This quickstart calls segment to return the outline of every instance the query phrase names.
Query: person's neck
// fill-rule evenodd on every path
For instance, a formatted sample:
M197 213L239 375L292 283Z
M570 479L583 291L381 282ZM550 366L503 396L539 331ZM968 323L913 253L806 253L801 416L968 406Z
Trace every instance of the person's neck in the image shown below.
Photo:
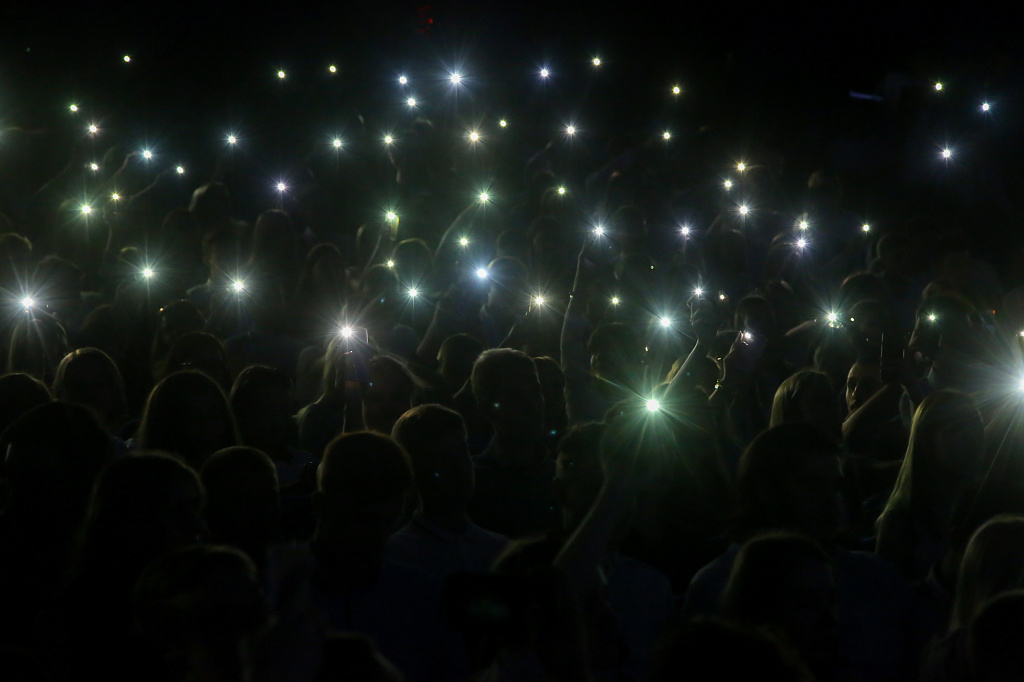
M379 572L383 559L383 547L373 548L358 547L343 539L324 532L319 527L314 533L311 546L314 555L323 569L317 579L321 586L328 590L359 585L371 582Z
M538 440L524 438L518 435L507 435L495 434L494 438L496 447L491 451L495 458L504 466L519 466L532 463L536 459Z
M448 509L426 506L421 508L421 515L424 521L444 531L459 535L465 533L468 529L470 525L469 519L464 509Z

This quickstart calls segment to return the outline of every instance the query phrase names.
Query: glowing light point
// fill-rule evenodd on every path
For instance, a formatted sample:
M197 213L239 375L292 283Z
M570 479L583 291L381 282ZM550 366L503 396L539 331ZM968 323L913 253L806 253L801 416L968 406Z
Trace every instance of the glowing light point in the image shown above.
M282 70L277 71L277 78L282 79L286 78L286 72Z
M570 125L566 127L566 134L570 136L571 136L575 135L576 131L576 130L575 126L571 125Z
M746 164L742 162L739 162L736 167L737 171L740 172L744 172L746 169Z
M396 213L392 211L388 211L385 216L388 221L390 222L394 222L398 217Z
M646 402L646 409L651 412L656 412L660 410L660 404L658 400L652 398Z
M1018 390L1022 392L1024 392L1024 378L1021 378L1018 384Z
M805 220L801 220L798 224L799 229L804 230L808 229L809 227L809 223Z
M176 172L179 174L183 174L185 173L185 169L181 166L180 165L176 167Z
M236 280L232 283L232 287L234 291L240 293L245 290L245 285L244 281L240 280Z
M408 82L408 80L406 76L403 75L398 78L398 82L402 85L406 85Z
M745 216L749 214L750 210L748 206L744 204L744 205L739 205L738 210L741 215Z
M332 73L336 73L337 71L337 67L334 65L330 65L328 68L329 72Z
M386 262L386 266L389 268L393 268L395 267L395 263L393 260L389 260Z
M863 224L861 228L863 232L868 233L866 232L870 232L871 228L870 224L866 223L864 224Z
M943 84L940 82L936 82L934 85L934 89L937 91L942 91L943 89Z
M91 214L92 210L92 207L86 204L82 204L80 208L81 212L86 215Z
M506 120L503 119L499 121L499 126L504 128L505 127L508 125Z
M121 197L118 193L112 193L111 195L111 199L116 202L117 201L119 201Z
M277 191L282 192L286 191L287 187L286 183L282 182L277 182L276 187Z
M453 72L455 73L451 73L449 78L452 84L457 84L461 83L462 77L458 72Z
M340 149L343 145L342 141L340 138L336 138L332 140L332 144L335 149Z
M802 238L797 240L796 245L798 248L802 249L806 247L807 245L807 240Z
M90 124L88 128L88 132L91 134L95 134L98 133L99 127L95 124Z
M476 131L471 131L468 136L470 140L474 142L479 141L480 137L479 133Z
M34 299L30 297L26 297L21 300L21 304L24 308L28 309L34 307L35 303Z
M79 108L76 104L72 104L70 105L69 106L69 110L74 113L78 112Z
M229 135L227 138L227 142L232 145L236 144L238 140L236 136L234 135Z
M557 189L557 193L560 195L565 195L567 191L565 187L560 185Z
M533 303L536 305L541 306L539 305L544 305L545 301L544 297L540 295L538 295L533 298Z
M384 138L384 144L387 145L391 145L394 141L393 137L390 135L386 135Z
M684 236L689 236L691 232L691 230L688 226L685 226L681 227L681 234Z
M672 94L677 95L681 94L681 87L677 85L674 85L672 89Z
M989 112L991 108L991 106L989 102L983 102L981 106L981 110L984 112Z
M131 56L129 55L124 55L123 57L123 61L126 63L130 63L131 61Z
M829 312L826 317L827 321L834 324L838 321L838 315L834 312Z
M663 139L667 141L671 139L672 136L670 131L664 131L662 135Z
M90 165L90 169L95 172L99 170L99 165L95 163L91 163Z
M724 293L719 293L719 299L720 301L724 301L727 299L727 295Z
M406 102L407 106L412 107L416 107L417 105L417 101L415 98L411 97L406 100Z
M490 199L490 195L486 192L481 192L478 197L481 204L482 203L487 203Z
M620 301L621 300L617 297L612 297L611 300L612 305L619 305Z
M544 68L540 70L539 74L541 78L548 78L550 74L549 70L545 68Z
M723 183L724 188L727 190L731 189L733 187L733 183L732 181L727 179Z
M486 278L488 274L486 269L484 268L480 268L475 271L477 272L476 273L477 277L482 279Z
M408 295L412 298L416 298L419 294L418 289L414 288L410 288L408 291Z
M353 333L353 329L349 326L345 326L341 328L340 333L342 337L347 338L351 337Z
M603 226L596 226L593 231L595 235L600 237L604 235L604 230Z
M701 287L696 287L693 292L695 296L699 298L703 295L704 291Z
M667 327L671 326L672 320L666 317L663 317L659 319L660 326L668 328Z
M152 159L153 153L149 150L144 150L142 154L144 158L144 159L148 160Z
M946 159L950 159L952 156L952 150L948 148L944 148L941 153L942 158Z
M937 321L937 316L934 314L929 314L927 317L928 321L933 322Z
M592 62L593 66L597 67L601 66L602 62L602 60L598 57L593 57Z
M154 271L150 268L144 268L142 271L143 276L148 279L148 278L152 278L154 275Z
M462 236L459 240L459 244L464 247L469 245L470 242L469 242L468 238Z

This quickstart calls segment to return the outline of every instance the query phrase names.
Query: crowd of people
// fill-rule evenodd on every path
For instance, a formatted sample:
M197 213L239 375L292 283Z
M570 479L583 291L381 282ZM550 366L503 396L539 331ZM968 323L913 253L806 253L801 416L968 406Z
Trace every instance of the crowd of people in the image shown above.
M1024 436L1017 422L1023 399L1024 289L970 248L971 224L908 200L901 217L880 226L859 218L849 180L833 170L786 166L784 149L734 159L702 136L661 131L584 143L567 130L539 150L473 136L443 121L419 116L381 145L370 132L332 145L274 182L234 136L208 174L102 140L102 130L83 130L64 171L38 187L27 184L34 140L24 129L4 130L0 227L0 453L0 677L11 680L140 679L176 681L555 681L705 679L998 681L1016 679L1024 663ZM374 206L382 186L393 199Z

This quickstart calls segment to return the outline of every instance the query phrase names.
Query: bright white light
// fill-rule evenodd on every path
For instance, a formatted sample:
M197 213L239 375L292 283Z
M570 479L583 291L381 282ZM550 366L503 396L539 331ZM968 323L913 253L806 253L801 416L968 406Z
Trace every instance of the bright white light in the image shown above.
M681 87L677 85L672 87L672 93L675 95L679 95L681 92Z
M599 237L604 235L604 230L603 226L596 226L593 230L594 234Z
M1021 378L1018 384L1018 390L1024 392L1024 378Z
M30 297L26 297L21 300L21 306L27 309L33 307L35 303L34 299Z
M745 205L740 205L738 208L739 213L744 216L748 215L750 210L748 206L744 204Z
M871 228L870 224L866 223L864 224L863 224L861 228L863 232L868 233L866 232L870 232Z
M232 145L236 144L238 140L236 136L234 135L229 135L227 138L227 142Z
M97 133L99 129L97 125L95 124L90 124L88 128L89 133L91 134L95 134Z
M488 193L486 192L481 192L479 195L479 201L482 203L486 203L488 202L490 198Z
M666 140L670 140L672 136L670 131L664 131L662 135L663 139Z
M469 245L470 242L469 242L468 238L462 236L459 240L459 244L464 247Z
M736 167L738 172L743 172L746 170L746 166L744 162L739 162Z
M408 82L408 80L406 76L403 75L398 78L398 82L402 85L406 85Z
M727 190L731 189L733 187L733 183L732 181L727 179L723 183L724 188Z
M398 217L396 213L392 211L388 211L385 216L388 222L394 222Z
M684 236L689 236L691 232L691 230L688 226L685 226L681 227L681 234Z
M329 72L332 73L336 73L337 71L337 67L334 65L330 65L328 68Z
M950 159L952 156L952 150L948 148L944 148L941 153L942 158L946 159Z
M943 84L940 82L936 82L934 85L934 90L939 91L943 90Z
M236 280L232 283L232 287L235 292L241 292L245 290L245 285L244 281L240 280Z
M981 111L986 112L990 111L991 107L990 103L988 102L983 102L981 106Z
M389 268L393 268L395 267L395 263L393 260L389 260L386 262L386 266Z
M121 197L118 193L112 193L110 198L114 201L119 201Z
M342 140L340 138L337 138L333 139L332 144L334 148L339 149L343 146Z
M386 135L383 139L385 145L390 145L394 142L394 138L390 135Z
M487 277L488 274L486 269L484 268L480 268L476 270L476 274L479 278L483 279Z
M700 298L703 294L704 293L702 287L696 287L693 292L696 297Z
M570 136L571 136L575 135L576 131L576 130L575 126L571 125L570 125L566 127L566 134Z
M796 245L797 247L802 249L806 247L807 245L807 240L802 238L797 240Z
M91 163L90 165L90 169L95 172L99 170L99 165L95 163Z
M408 107L415 107L417 106L417 102L415 98L411 97L409 98L408 98L406 102Z
M277 182L276 187L277 191L282 192L286 191L287 187L286 183L282 182Z
M937 320L937 316L934 314L930 314L926 317L930 322L934 322Z
M592 60L592 64L596 67L597 67L601 66L602 62L600 58L595 56Z
M471 141L474 142L479 141L480 137L479 133L476 131L471 131L468 136Z
M154 275L154 271L150 268L147 267L142 270L142 273L145 278L152 278Z
M658 400L652 398L646 402L646 407L648 411L652 412L656 412L660 410L660 404Z
M347 338L351 337L353 333L352 327L348 326L343 326L340 331L342 337Z
M557 193L560 195L565 195L567 191L565 187L560 185L557 189Z
M804 230L808 229L809 227L809 223L805 220L801 220L798 224L799 229Z
M620 299L617 297L612 297L611 300L612 305L617 305L620 303Z
M185 169L181 166L177 166L176 168L176 172L179 174L183 174L185 173Z
M127 63L131 62L131 56L129 55L125 55L123 56L123 60L126 64Z
M69 106L69 110L72 112L78 112L79 108L76 104L72 104L70 105Z
M719 300L721 301L725 301L727 298L726 294L724 293L719 293Z
M450 78L451 83L456 84L461 83L462 77L458 72L454 72L450 74Z
M542 78L548 78L550 74L549 70L545 68L544 68L539 71L541 79Z
M533 302L536 305L541 306L539 305L544 305L545 301L544 297L539 295L534 297Z
M499 126L504 128L505 127L508 125L506 120L503 119L499 121Z
M87 215L91 213L92 211L92 207L86 204L82 204L84 205L81 205L80 209L82 213Z
M286 75L285 71L281 70L280 69L277 73L277 77L280 79L285 79Z
M830 323L834 323L838 321L838 315L834 312L829 312L826 317L827 321Z
M153 155L151 151L147 149L148 150L144 150L142 156L143 154L144 159L148 160L152 159Z
M664 327L669 327L672 323L671 319L665 317L661 317L659 321L661 326Z
M408 291L408 295L412 298L416 298L419 294L418 290L415 288L410 288Z

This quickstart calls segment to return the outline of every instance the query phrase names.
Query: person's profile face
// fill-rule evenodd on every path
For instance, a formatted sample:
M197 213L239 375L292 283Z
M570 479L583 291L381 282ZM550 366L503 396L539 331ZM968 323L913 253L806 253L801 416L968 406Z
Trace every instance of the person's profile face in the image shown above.
M883 387L880 376L880 365L873 363L856 363L851 368L847 379L845 396L847 408L850 413L854 412Z

